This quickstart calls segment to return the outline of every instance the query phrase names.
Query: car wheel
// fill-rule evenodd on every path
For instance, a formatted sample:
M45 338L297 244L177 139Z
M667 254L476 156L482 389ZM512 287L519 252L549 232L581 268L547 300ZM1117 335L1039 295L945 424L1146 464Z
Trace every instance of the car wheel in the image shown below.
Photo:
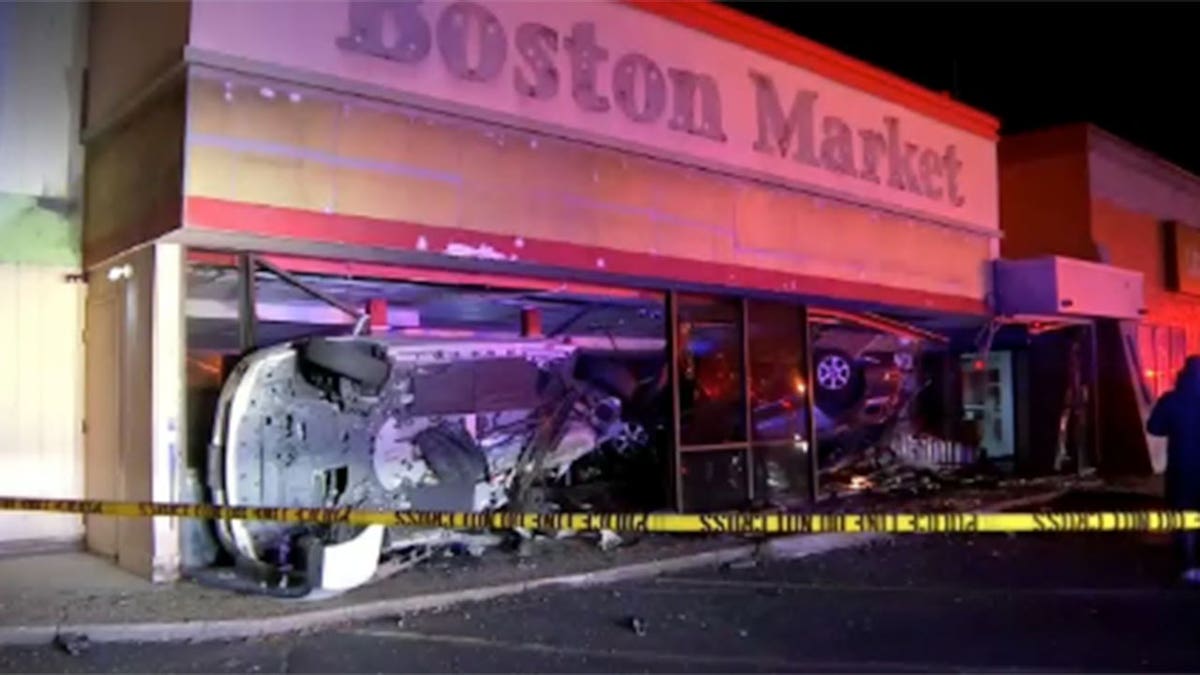
M387 381L390 374L390 364L386 356L378 346L371 342L351 340L332 340L321 338L314 338L304 342L299 346L298 355L303 373L314 368L324 373L343 377L370 391L378 391Z
M462 424L443 423L424 430L417 434L413 440L427 464L441 483L447 483L463 485L473 485L488 480L488 470L487 457Z
M838 414L850 408L860 400L864 392L864 380L862 370L847 353L839 350L822 350L814 352L813 365L813 379L816 389L815 402L826 414Z

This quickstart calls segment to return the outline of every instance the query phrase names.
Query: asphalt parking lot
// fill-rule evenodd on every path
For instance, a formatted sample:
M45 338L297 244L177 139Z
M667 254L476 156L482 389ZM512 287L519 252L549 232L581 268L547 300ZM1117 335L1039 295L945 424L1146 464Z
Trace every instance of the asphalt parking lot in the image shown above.
M761 672L977 670L1186 672L1200 670L1200 592L1176 585L1167 538L1160 535L1070 535L910 536L804 559L698 571L606 587L556 590L320 632L249 641L200 644L92 645L74 657L55 647L7 648L0 656L2 670L34 672L676 672ZM1070 508L1096 506L1078 498L1063 503Z

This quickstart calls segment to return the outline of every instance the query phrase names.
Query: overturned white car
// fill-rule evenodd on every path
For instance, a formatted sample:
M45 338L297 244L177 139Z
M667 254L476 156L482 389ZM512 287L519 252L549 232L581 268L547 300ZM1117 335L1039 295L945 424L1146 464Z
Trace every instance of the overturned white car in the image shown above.
M620 399L590 382L576 378L578 348L549 340L409 337L311 338L255 351L238 365L222 389L209 456L209 489L216 504L235 506L349 507L380 510L485 511L510 506L524 510L544 508L541 486L562 476L576 460L607 443L623 445L645 439L642 429L623 420ZM470 534L373 526L364 528L226 520L216 524L220 543L241 563L258 567L272 585L301 585L307 590L341 590L367 582L376 572L381 554L430 549Z

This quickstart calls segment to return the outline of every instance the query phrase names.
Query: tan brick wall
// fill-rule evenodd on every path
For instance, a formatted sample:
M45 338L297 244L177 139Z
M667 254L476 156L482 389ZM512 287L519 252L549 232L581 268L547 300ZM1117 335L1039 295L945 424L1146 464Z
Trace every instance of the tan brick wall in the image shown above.
M1080 127L1030 134L1002 139L999 147L1000 219L1004 237L1001 244L1001 253L1006 259L1056 255L1095 260L1096 253L1089 234L1089 187L1085 129Z
M741 265L974 298L984 298L988 239L847 204L586 145L378 104L281 89L262 94L260 84L236 84L193 78L190 87L187 195L361 216L679 257L698 261Z

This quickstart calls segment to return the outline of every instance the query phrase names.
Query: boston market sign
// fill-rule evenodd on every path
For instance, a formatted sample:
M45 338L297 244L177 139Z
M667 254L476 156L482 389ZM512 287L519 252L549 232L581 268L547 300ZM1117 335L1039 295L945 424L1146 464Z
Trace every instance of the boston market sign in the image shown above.
M707 168L722 169L983 229L996 228L995 142L790 65L621 4L583 0L564 2L504 0L487 4L465 0L354 0L348 3L199 0L193 22L193 45L361 81L418 96L422 102L502 116L506 121L578 136L612 145L628 146ZM272 27L273 39L250 39L252 26Z
M348 32L336 41L341 49L410 65L426 63L435 49L445 70L465 83L488 83L507 76L514 93L541 101L559 96L565 83L578 110L598 114L618 113L634 124L664 124L669 131L697 135L717 144L729 142L723 121L724 108L720 83L710 74L662 65L638 51L614 55L600 43L594 22L575 22L564 37L554 27L535 22L521 23L510 31L493 11L478 3L459 0L441 10L435 18L427 15L417 0L386 2L363 0L349 4ZM753 150L762 153L778 153L799 163L901 190L960 207L966 202L958 181L962 166L953 143L940 148L924 147L904 139L899 118L884 117L881 128L853 128L837 115L817 113L818 91L797 90L785 106L772 77L751 68L747 72L757 113ZM603 68L612 63L605 78Z

